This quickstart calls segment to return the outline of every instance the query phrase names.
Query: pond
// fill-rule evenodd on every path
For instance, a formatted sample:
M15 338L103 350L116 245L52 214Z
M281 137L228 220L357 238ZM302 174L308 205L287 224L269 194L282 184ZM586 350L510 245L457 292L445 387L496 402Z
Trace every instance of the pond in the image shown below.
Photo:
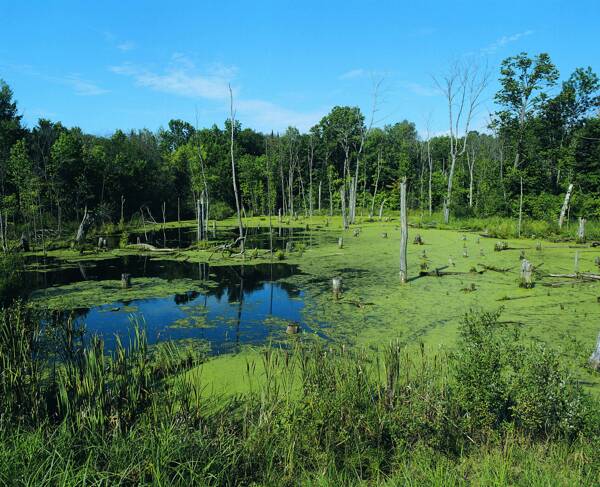
M146 330L150 345L165 340L201 340L208 343L211 355L235 351L243 344L257 344L284 339L288 322L299 323L302 334L310 334L314 331L302 315L307 297L302 291L284 280L299 272L297 266L280 263L249 265L211 266L206 263L194 263L155 259L144 256L129 256L74 264L52 259L38 260L36 269L25 272L28 287L34 291L31 298L41 303L50 302L58 296L69 294L76 297L83 284L87 293L96 293L95 300L101 300L100 293L119 280L124 271L132 275L133 289L145 278L158 278L165 281L167 291L170 283L177 283L176 291L159 293L160 297L146 297L138 299L119 299L91 306L77 306L61 310L61 315L71 314L78 324L84 324L88 336L95 334L103 337L107 349L113 349L117 335L127 344L135 322L141 323ZM318 336L326 337L318 330Z

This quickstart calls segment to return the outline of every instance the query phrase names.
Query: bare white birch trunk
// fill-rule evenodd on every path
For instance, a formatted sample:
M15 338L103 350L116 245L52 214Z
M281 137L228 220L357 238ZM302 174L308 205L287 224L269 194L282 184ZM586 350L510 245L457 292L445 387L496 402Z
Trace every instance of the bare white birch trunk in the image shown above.
M568 188L563 204L560 214L558 224L560 229L561 228L564 222L564 218L569 204L569 202L573 188L573 184L569 184Z

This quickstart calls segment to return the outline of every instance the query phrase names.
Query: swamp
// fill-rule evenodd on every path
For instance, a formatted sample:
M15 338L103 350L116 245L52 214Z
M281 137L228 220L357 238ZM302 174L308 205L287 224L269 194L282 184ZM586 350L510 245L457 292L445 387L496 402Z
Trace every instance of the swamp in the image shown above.
M430 28L408 35L395 20L405 14L389 4L383 17L348 1L309 19L290 19L259 3L232 14L225 6L188 6L185 11L153 2L109 8L65 2L33 8L11 5L0 38L9 49L0 61L0 486L265 485L600 486L600 80L589 63L599 62L595 52L566 48L542 32L576 10L570 5L537 28L487 41L488 48L468 48L452 62L448 39L476 35L472 23L457 22L450 31ZM340 24L364 31L348 13L380 27L367 57L391 70L355 68L355 58L330 46L333 38L361 54L365 43L344 37ZM401 65L383 42L391 34L405 36ZM538 37L556 50L562 73L547 52L525 53L517 44L539 48ZM594 32L596 5L574 24ZM436 6L448 18L466 6ZM414 6L422 19L431 17L431 7ZM90 62L70 62L73 49ZM41 17L53 19L51 35ZM303 60L312 70L288 64ZM58 66L50 73L41 58ZM488 6L490 24L499 14Z

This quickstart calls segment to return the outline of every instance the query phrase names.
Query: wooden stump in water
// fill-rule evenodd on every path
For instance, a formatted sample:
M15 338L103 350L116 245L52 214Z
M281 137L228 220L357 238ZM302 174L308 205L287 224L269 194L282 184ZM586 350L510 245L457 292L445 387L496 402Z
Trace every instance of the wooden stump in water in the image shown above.
M589 361L590 365L594 370L599 371L600 371L600 333L598 336L595 350L590 357Z
M289 323L287 326L286 333L289 334L298 334L300 329L300 326L296 323Z
M494 247L494 251L500 251L507 250L508 248L508 243L506 242L497 242Z
M417 234L414 239L413 244L419 245L423 245L425 243L420 235L421 234Z
M360 229L359 228L355 228L353 232L353 236L356 237L358 237L360 233Z
M21 238L20 239L20 249L25 252L29 252L30 251L30 247L29 242L25 234L22 234Z
M286 243L286 247L285 249L286 253L291 253L293 249L293 242L289 241L287 242Z
M332 287L333 293L335 298L338 299L341 297L342 291L342 281L341 277L334 277L332 280Z
M536 247L536 251L540 251L542 250L542 246L541 242L537 242Z
M382 232L381 237L385 239L388 237L387 232Z
M131 287L131 274L126 273L122 273L121 276L121 285L123 289L126 289Z
M521 276L520 287L527 288L531 288L534 286L533 277L533 265L526 259L521 260Z
M338 246L341 250L343 247L343 237L339 237L338 242Z

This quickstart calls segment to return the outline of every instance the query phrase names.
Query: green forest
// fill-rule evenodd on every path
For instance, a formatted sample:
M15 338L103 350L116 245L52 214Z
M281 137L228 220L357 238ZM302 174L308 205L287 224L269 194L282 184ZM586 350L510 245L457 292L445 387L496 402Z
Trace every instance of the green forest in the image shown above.
M482 92L492 74L464 65L453 65L438 83L449 104L451 124L446 135L420 136L414 123L406 120L374 127L377 114L377 85L371 113L363 114L358 107L336 106L306 134L291 126L282 134L264 134L227 119L222 127L199 128L183 120L172 120L157 133L147 130L117 131L109 137L98 137L44 118L31 128L23 127L14 93L3 81L0 100L1 131L0 160L1 209L5 240L17 234L23 226L37 239L36 230L44 228L61 233L63 224L80 221L86 206L108 222L129 221L147 210L158 219L164 203L167 220L195 217L197 199L202 195L208 202L208 218L225 218L235 213L230 147L232 136L241 208L246 215L277 214L332 214L340 211L342 187L351 217L378 214L380 207L398 209L399 181L407 177L410 208L430 215L447 207L452 217L518 217L519 211L535 220L557 220L569 184L574 188L569 206L570 214L591 219L600 217L599 168L600 149L599 80L591 68L579 68L559 81L560 73L547 54L531 55L523 53L505 59L498 74L501 89L493 96L500 110L490 115L488 130L483 133L471 130L474 114L482 102Z

